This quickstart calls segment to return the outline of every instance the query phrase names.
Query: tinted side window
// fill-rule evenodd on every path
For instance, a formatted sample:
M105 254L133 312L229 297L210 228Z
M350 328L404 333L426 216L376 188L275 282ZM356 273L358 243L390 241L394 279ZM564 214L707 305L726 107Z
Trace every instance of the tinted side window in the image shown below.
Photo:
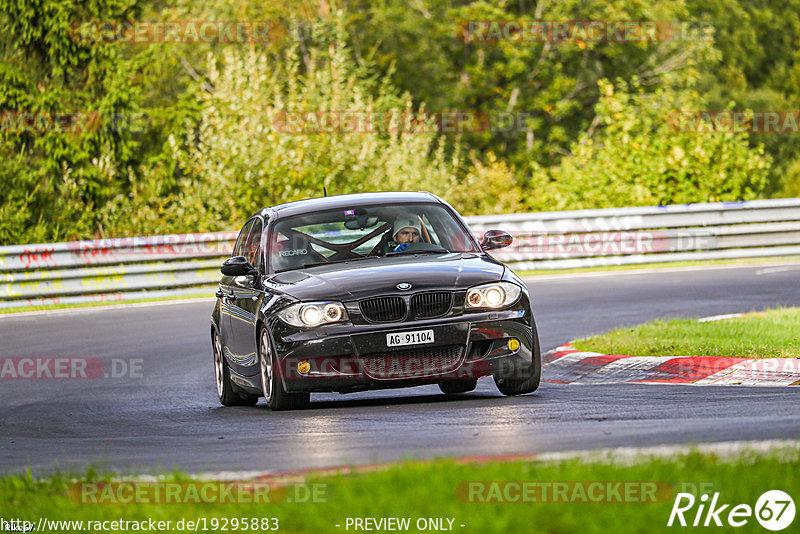
M260 244L263 226L263 222L257 218L254 223L246 244L244 254L243 254L248 260L250 264L257 268L260 268L261 249Z
M238 237L235 245L233 251L232 256L245 256L245 247L248 235L251 228L255 220L256 219L251 219L246 222L241 231Z

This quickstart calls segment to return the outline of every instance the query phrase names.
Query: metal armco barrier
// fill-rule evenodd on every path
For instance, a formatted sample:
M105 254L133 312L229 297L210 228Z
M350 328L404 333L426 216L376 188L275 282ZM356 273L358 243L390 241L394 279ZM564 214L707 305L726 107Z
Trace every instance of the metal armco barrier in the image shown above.
M220 277L219 267L224 258L229 256L238 232L214 232L209 233L140 237L0 247L0 309L32 305L67 304L90 302L113 302L149 297L176 296L194 294L214 295L214 284Z
M800 255L800 198L751 201L605 209L469 217L468 221L473 231L479 235L491 228L505 229L515 237L510 247L492 252L494 256L518 270L563 269L598 266L642 264L681 261Z
M515 237L511 247L491 252L516 270L557 269L694 260L800 255L800 198L753 201L479 216L466 218L473 232L479 236L489 229L505 229ZM41 304L63 304L101 301L113 302L140 298L205 293L212 296L220 276L219 265L229 255L238 232L209 233L142 237L0 247L0 309Z

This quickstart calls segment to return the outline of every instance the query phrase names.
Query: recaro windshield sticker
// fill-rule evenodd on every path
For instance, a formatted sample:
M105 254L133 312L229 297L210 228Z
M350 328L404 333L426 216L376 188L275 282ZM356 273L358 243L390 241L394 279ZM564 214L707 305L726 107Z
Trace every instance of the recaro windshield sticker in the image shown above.
M301 249L293 249L289 250L279 251L279 255L282 256L288 256L305 255L308 253L307 249L303 248Z

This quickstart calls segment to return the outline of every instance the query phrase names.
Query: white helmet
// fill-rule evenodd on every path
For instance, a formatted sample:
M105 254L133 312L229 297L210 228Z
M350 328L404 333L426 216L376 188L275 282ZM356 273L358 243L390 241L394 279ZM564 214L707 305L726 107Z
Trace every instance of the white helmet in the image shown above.
M421 236L421 225L419 219L416 217L398 217L395 221L392 235L396 236L398 232L404 228L415 228Z

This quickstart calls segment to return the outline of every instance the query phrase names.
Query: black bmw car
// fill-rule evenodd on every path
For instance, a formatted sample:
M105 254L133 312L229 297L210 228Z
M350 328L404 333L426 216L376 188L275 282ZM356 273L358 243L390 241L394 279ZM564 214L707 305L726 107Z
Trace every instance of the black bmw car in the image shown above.
M540 347L527 288L513 272L486 252L511 244L510 234L496 230L487 232L479 243L461 217L449 204L430 193L373 193L314 198L266 208L253 215L242 227L231 257L220 267L223 275L210 325L218 396L223 405L254 405L261 396L275 410L307 406L311 392L349 392L437 383L446 395L474 390L479 377L492 375L501 394L516 395L535 391L539 385L541 369Z

